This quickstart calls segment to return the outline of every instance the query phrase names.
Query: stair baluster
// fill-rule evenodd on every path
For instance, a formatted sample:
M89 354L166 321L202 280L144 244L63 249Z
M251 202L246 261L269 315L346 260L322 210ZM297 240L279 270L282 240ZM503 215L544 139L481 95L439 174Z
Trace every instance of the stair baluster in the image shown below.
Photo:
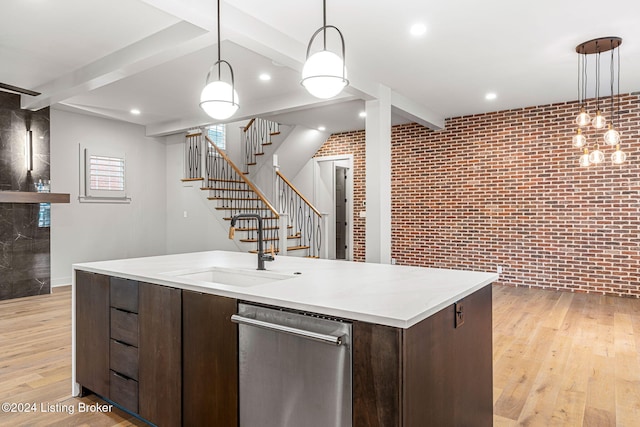
M278 196L279 211L283 214L288 214L288 222L289 238L300 238L300 246L295 249L303 249L307 251L307 257L314 258L320 258L323 242L323 218L321 213L293 186L289 180L285 178L279 170L276 170L276 185Z

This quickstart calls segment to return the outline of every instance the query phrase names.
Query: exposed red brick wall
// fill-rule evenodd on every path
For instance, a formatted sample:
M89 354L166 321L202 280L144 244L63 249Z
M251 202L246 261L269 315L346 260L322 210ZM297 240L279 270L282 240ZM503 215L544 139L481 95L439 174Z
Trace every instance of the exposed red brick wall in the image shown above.
M354 206L354 217L352 218L354 231L354 261L364 262L365 258L365 226L366 218L359 218L359 213L362 209L363 203L366 199L365 188L365 133L357 131L355 132L347 132L332 135L314 156L317 157L352 154L353 158Z
M576 102L563 103L448 119L444 130L432 131L414 123L392 128L392 255L399 264L434 267L491 271L503 266L500 282L506 285L527 286L640 297L640 104L638 95L624 95L621 100L620 130L622 135L622 149L628 154L627 163L621 166L612 165L609 158L614 149L605 147L606 162L598 167L580 168L577 162L579 151L571 146L571 137L575 130L574 119L578 109ZM333 135L318 153L352 153L359 161L356 167L364 168L364 132ZM364 221L354 217L360 248L358 260L364 260ZM357 192L364 201L364 173L356 171L363 178L355 183ZM597 139L594 131L587 131L589 141ZM590 100L589 111L596 111Z

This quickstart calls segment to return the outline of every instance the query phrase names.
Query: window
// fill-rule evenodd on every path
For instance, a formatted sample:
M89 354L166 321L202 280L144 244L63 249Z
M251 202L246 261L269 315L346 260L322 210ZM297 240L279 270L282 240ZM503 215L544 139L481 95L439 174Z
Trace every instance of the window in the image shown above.
M81 179L80 200L89 201L114 201L118 202L131 200L126 195L126 165L124 153L112 152L109 150L83 148L84 159L81 162Z
M219 125L214 125L207 128L207 135L212 142L219 148L222 150L226 150L226 141L225 128L226 128L224 124L217 124Z
M90 190L111 191L123 192L125 188L124 177L124 158L90 155L89 160L89 164Z

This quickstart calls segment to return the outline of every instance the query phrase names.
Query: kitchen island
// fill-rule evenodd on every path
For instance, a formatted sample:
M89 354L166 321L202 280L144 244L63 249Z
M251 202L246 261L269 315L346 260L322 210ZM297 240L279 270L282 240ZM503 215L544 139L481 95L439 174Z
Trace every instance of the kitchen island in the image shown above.
M230 321L239 301L342 319L352 323L353 374L352 409L353 426L492 425L491 283L499 276L489 273L284 257L267 264L267 271L256 271L256 255L232 252L213 251L207 252L78 264L74 265L73 300L73 395L91 391L159 425L238 425L238 351L237 326Z

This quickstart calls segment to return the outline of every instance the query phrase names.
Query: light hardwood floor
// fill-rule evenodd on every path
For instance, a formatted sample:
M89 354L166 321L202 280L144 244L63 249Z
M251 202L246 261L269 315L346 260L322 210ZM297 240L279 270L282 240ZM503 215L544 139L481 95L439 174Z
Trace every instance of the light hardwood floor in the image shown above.
M495 286L493 300L494 352L494 426L640 426L640 300ZM141 426L147 425L117 409L105 414L78 413L79 402L90 404L98 401L90 396L78 400L70 397L71 358L70 313L71 298L68 288L50 295L18 299L0 302L0 402L17 403L35 403L38 411L31 413L0 413L0 426ZM73 407L75 411L42 412L42 405L65 405L61 409Z
M563 293L536 289L496 287L493 300L494 426L640 426L640 300L585 294Z

